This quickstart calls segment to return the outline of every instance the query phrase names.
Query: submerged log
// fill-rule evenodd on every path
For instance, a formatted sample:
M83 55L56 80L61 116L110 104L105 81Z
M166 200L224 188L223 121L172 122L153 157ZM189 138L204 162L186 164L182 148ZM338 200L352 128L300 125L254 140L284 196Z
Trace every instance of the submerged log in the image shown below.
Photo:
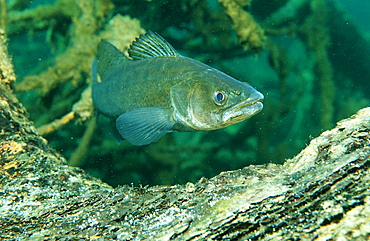
M311 141L309 145L294 158L286 161L283 165L272 164L246 167L239 170L224 172L211 179L202 179L197 182L184 185L144 187L122 186L115 189L95 178L88 175L81 169L68 166L66 160L50 147L27 118L26 111L13 94L9 84L14 79L10 61L6 54L5 41L3 37L0 42L1 63L0 70L0 238L14 240L34 239L39 240L53 239L68 240L76 239L145 240L170 240L251 239L255 240L302 239L353 239L364 240L370 238L370 174L369 170L370 144L370 108L363 109L351 117L342 121L333 129L325 132Z

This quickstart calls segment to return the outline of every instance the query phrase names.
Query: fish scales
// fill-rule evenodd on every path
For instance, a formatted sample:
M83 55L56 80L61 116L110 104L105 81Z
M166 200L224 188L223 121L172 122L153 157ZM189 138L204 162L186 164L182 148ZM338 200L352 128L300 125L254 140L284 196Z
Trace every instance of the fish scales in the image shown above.
M146 59L139 61L129 61L120 65L100 83L98 88L94 88L94 103L100 103L95 105L98 111L109 117L117 118L121 114L130 110L137 108L149 106L165 106L170 107L170 88L182 81L182 77L181 73L188 73L192 71L205 69L207 66L201 64L195 65L191 59L182 57L178 58L170 57L157 57L152 59Z

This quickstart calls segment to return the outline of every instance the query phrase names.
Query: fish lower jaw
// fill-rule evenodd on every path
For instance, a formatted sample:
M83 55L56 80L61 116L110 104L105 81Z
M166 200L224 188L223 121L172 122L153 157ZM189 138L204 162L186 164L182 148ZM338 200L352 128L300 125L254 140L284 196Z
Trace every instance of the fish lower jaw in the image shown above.
M223 114L222 119L224 123L228 123L228 125L234 124L249 118L261 111L263 108L263 104L261 100L259 100L245 105L239 105L229 110Z

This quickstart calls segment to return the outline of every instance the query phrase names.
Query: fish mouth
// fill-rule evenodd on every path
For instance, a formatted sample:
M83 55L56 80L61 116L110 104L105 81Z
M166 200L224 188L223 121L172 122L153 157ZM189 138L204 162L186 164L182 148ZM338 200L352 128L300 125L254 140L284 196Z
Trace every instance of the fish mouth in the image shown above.
M264 98L263 94L257 91L254 91L247 99L236 104L225 110L222 117L224 123L225 122L230 122L227 124L233 124L242 121L251 117L259 112L263 109L263 104L262 102Z

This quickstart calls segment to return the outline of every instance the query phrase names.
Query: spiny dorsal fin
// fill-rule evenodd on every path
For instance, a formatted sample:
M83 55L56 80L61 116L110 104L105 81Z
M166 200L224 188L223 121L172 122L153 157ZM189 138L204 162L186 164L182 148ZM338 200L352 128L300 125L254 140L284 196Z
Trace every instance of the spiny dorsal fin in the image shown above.
M177 51L162 37L160 35L149 30L146 34L142 35L133 42L128 51L130 57L134 60L139 60L154 57L163 56L167 56L178 57L179 55Z
M113 45L107 41L102 39L99 45L98 44L97 65L97 71L101 78L104 79L107 73L114 69L123 62L130 60L124 54Z

